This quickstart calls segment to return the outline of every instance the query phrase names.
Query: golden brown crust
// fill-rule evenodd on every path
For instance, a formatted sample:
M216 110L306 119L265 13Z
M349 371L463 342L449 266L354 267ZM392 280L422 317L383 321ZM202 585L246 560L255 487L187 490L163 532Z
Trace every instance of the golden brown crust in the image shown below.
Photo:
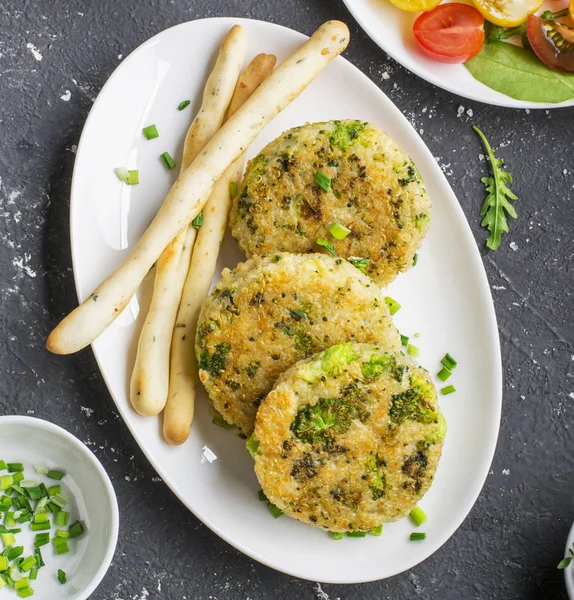
M351 363L330 374L321 372L321 354L296 364L281 377L258 411L253 437L260 444L254 456L256 474L268 499L287 514L301 521L333 531L369 530L383 523L396 520L408 514L430 487L441 453L443 442L439 433L444 423L440 415L435 390L426 371L415 364L411 359L372 344L349 344L355 354ZM337 429L336 423L313 439L305 438L307 431L298 419L311 408L326 421L333 415L345 419L345 403L359 407L348 429ZM405 417L400 404L412 388L416 391L415 400L420 403L420 412ZM366 376L363 370L371 359L379 360L388 357L391 367L373 377ZM319 405L328 401L336 402L330 412L318 410ZM317 364L322 376L317 376Z
M414 255L422 243L430 221L431 203L421 177L413 163L386 133L368 123L348 120L309 124L289 130L265 147L259 155L249 163L243 180L235 197L230 219L232 233L247 256L267 254L274 251L307 252L326 252L315 243L318 237L333 243L338 256L369 258L367 272L379 285L385 285L412 265ZM352 232L341 242L329 234L329 225L339 223ZM330 189L326 192L315 181L318 170L331 179Z
M363 342L378 341L390 348L400 348L400 338L379 290L373 281L344 260L318 254L299 255L286 253L278 253L265 257L258 257L244 262L232 271L224 270L223 277L203 306L197 327L196 352L202 380L215 407L229 423L236 424L246 435L251 432L259 403L271 389L278 376L297 361L334 344L352 340Z

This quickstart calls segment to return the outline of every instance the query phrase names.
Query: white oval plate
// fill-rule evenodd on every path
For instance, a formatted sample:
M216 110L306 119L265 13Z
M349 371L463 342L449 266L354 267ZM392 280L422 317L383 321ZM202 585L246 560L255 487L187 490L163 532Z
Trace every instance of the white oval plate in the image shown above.
M397 8L388 0L343 0L348 9L363 29L375 43L394 59L415 74L441 88L469 99L499 106L524 109L549 108L560 108L574 105L574 100L557 103L548 103L528 102L514 99L490 88L473 78L469 71L461 64L445 64L432 60L421 53L413 36L412 27L416 17L421 13L410 13ZM556 1L547 1L542 9L559 10L564 6L556 6ZM473 2L462 0L455 0L469 4Z
M158 419L138 417L129 404L128 385L139 333L153 283L151 274L125 312L92 346L108 388L127 424L153 466L186 506L219 536L256 560L294 576L326 582L349 583L381 579L406 570L429 556L453 534L473 505L483 485L495 449L501 409L501 372L498 336L491 295L476 244L456 198L428 149L400 112L378 88L346 60L339 58L289 107L267 127L249 150L250 156L289 127L312 121L349 117L372 121L385 129L412 156L423 175L435 204L432 226L422 249L418 266L399 278L389 291L404 306L395 319L404 334L420 332L421 362L433 372L438 371L440 358L449 350L460 363L451 381L460 391L441 400L450 429L434 486L421 503L429 516L426 541L414 544L408 540L412 527L407 519L387 526L382 538L331 540L326 533L285 517L274 520L257 497L259 487L243 441L212 423L203 389L199 394L191 437L183 447L173 448L162 441ZM125 258L126 248L134 244L154 216L176 175L162 165L158 155L167 150L175 157L180 156L184 135L202 94L202 88L220 42L233 23L241 23L248 32L248 59L260 52L274 52L281 61L307 39L303 35L276 25L257 21L223 18L184 23L156 35L131 54L117 69L101 91L87 121L78 148L72 187L71 234L75 280L80 301ZM114 177L114 166L138 167L141 185L131 187L122 184ZM218 267L233 266L244 259L232 239L227 237ZM149 142L143 138L141 128L155 122L161 137ZM193 100L190 108L178 113L177 105L186 98ZM202 456L206 446L218 457L211 463Z

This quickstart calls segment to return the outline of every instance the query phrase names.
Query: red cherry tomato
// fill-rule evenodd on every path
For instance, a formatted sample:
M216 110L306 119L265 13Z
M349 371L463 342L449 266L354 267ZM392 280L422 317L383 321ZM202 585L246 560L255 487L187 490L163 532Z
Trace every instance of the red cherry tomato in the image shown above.
M540 60L553 69L568 72L574 72L574 29L556 21L543 19L530 14L527 23L527 30L528 40L534 51Z
M481 49L485 40L484 25L484 17L473 7L460 3L441 4L430 11L422 13L416 20L413 27L414 35L423 53L437 61L445 63L462 63L475 56Z

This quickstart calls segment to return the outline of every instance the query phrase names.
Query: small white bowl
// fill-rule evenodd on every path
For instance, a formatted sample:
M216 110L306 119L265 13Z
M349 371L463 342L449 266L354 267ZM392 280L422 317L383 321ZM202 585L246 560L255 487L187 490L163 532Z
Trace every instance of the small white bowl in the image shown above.
M46 482L45 478L34 472L34 465L43 465L64 471L66 475L60 482L52 481L52 485L60 483L64 494L69 500L66 510L70 511L70 523L80 519L86 530L83 536L70 540L70 553L57 556L54 552L51 544L41 548L46 566L40 569L36 581L31 582L35 591L34 600L87 600L103 578L109 567L116 548L119 524L119 516L116 496L109 478L101 464L90 450L75 437L60 427L40 419L21 416L2 416L0 420L0 460L24 463L26 478ZM34 535L24 523L22 533L17 535L17 543L25 547L24 557L32 553ZM60 584L57 579L58 569L64 570L67 576L67 584ZM57 527L52 526L52 535Z
M568 567L564 571L565 580L566 586L570 600L574 600L574 561L572 561ZM573 548L574 540L574 523L570 530L566 545L565 556L569 556L569 549Z

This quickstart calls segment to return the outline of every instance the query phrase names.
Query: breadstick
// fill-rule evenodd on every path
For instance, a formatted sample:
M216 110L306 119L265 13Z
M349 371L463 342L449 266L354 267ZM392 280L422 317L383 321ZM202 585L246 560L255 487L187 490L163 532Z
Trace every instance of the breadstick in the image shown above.
M225 171L247 148L264 127L269 122L304 90L332 60L346 48L349 38L348 26L338 21L329 21L320 27L306 43L274 71L210 141L188 169L176 180L153 221L121 266L101 284L84 302L61 321L48 337L47 348L54 353L67 354L80 350L95 340L117 317L128 303L149 270L167 245L200 212L211 193L215 184Z
M194 413L195 394L198 377L194 348L196 325L201 306L208 294L210 285L215 271L217 258L226 228L231 203L230 182L238 182L242 175L244 163L243 155L232 164L217 183L203 211L203 223L198 233L192 256L191 263L183 291L172 339L168 399L165 406L163 430L165 440L171 444L182 444L188 438ZM229 110L229 117L236 112L274 68L277 57L272 55L260 54L253 59L239 79Z
M131 380L130 397L134 410L145 416L157 415L163 408L167 399L169 376L169 358L172 333L184 283L189 267L196 229L190 224L181 231L162 253L157 263L152 300L139 340L136 358ZM201 107L186 135L181 166L181 174L185 171L221 126L234 93L244 59L246 38L244 29L236 24L229 32L221 45L215 65L206 83Z

